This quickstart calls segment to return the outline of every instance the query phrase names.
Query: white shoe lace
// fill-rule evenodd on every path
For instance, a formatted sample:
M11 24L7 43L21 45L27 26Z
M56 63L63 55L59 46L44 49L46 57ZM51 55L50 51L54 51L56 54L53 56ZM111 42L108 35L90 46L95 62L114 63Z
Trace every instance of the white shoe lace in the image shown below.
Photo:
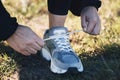
M69 32L64 34L51 36L48 38L44 39L44 41L51 40L49 39L54 39L59 37L60 39L61 36L64 37L63 35L71 35L75 33L83 31L84 30L74 30L76 31Z
M46 41L52 39L55 41L58 46L59 49L65 51L63 50L68 51L73 51L70 45L69 40L69 36L68 35L76 33L81 31L83 30L75 30L77 31L73 31L68 33L59 34L52 36L51 36L48 38L44 39L44 41Z
M69 38L68 35L59 35L59 37L56 37L54 40L57 46L60 50L61 51L73 51L71 47L69 42Z

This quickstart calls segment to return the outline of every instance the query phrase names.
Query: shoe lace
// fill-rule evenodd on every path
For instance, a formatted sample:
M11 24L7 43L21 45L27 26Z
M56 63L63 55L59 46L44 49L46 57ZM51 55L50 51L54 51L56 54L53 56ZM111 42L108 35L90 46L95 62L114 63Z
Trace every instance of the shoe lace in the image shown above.
M68 35L64 34L65 35L60 35L58 36L54 39L53 39L58 48L62 51L73 51L70 45L69 39Z
M63 35L66 35L64 34L60 35L57 35L51 36L48 38L44 39L44 41L50 40L51 39L55 39L57 37L61 37L62 36L63 38ZM83 31L84 30L77 30L67 33L66 34L67 35L71 35L75 33Z
M71 33L71 35L75 33L83 31L84 30L76 30L68 33L60 34L59 34L52 36L51 36L48 38L44 39L44 41L46 41L52 39L55 41L58 46L58 49L59 47L61 51L62 50L73 51L71 47L69 42L69 38L68 35L70 35Z

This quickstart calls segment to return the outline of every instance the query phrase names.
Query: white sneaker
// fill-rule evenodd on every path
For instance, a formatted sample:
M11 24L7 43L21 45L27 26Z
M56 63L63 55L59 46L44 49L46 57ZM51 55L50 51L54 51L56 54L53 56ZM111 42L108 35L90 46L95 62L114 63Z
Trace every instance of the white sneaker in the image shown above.
M83 66L80 59L75 53L71 47L70 44L69 40L69 36L67 35L68 31L67 28L63 27L54 27L46 31L45 36L44 34L44 39L48 38L52 36L57 36L56 38L45 41L46 44L42 50L42 54L45 59L50 60L51 60L51 63L50 68L53 73L61 74L66 73L69 69L70 68L76 68L78 72L82 72L83 70Z

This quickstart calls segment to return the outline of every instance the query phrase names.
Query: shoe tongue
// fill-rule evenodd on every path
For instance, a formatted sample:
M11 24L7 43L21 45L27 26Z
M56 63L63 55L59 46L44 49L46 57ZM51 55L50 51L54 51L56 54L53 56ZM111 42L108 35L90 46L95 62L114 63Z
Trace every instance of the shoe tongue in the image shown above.
M54 29L53 34L59 34L57 35L61 34L65 34L67 32L65 30L59 29L60 30L55 30Z
M55 35L66 34L68 32L66 28L64 27L53 27L55 28L51 28L49 32L51 35Z

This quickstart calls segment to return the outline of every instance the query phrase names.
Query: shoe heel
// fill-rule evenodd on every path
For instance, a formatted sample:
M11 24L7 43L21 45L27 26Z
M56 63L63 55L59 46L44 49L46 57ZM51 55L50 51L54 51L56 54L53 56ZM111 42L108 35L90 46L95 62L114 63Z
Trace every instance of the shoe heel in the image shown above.
M49 50L46 45L42 48L42 55L46 60L50 61L51 60L51 56Z

